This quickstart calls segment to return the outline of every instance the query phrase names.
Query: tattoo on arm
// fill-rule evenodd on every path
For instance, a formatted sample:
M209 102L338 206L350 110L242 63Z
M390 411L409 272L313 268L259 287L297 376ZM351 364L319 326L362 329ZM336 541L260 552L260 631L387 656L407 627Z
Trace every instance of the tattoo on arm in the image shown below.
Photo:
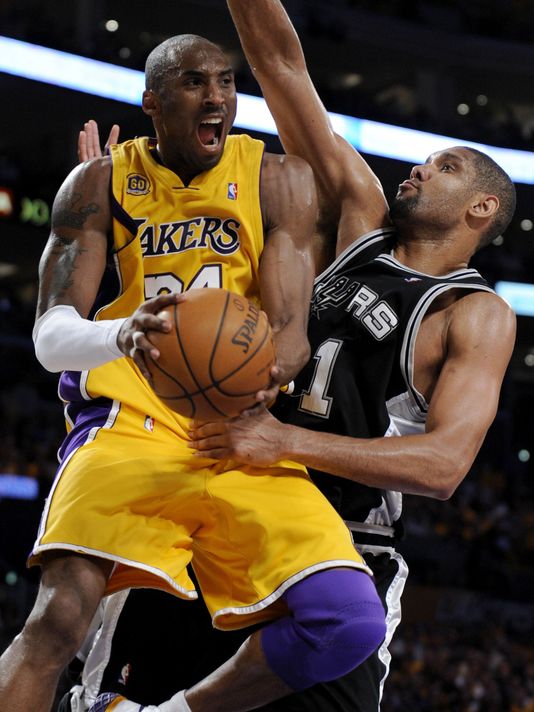
M82 197L81 193L74 193L70 201L67 201L58 206L54 212L53 219L54 226L70 227L76 229L82 229L88 217L92 214L100 212L100 206L93 202L84 205L80 205Z
M87 251L87 249L81 248L77 245L75 241L61 236L54 235L53 242L50 249L50 254L56 258L50 276L50 293L56 298L62 298L74 284L73 274L76 269L76 261L79 256Z

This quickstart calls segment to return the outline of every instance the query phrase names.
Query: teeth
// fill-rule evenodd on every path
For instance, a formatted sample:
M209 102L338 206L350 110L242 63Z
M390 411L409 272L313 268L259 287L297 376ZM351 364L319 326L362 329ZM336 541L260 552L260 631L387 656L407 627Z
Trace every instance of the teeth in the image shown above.
M204 120L200 123L207 124L212 124L216 125L222 123L222 119L220 118L210 118L205 120Z

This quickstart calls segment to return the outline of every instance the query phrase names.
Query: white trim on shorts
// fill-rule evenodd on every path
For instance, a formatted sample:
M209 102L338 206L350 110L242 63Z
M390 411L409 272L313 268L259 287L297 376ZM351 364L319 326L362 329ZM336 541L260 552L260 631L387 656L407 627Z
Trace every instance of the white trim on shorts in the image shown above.
M321 562L302 570L283 582L273 593L256 603L251 605L238 607L229 607L215 611L212 617L213 624L215 628L219 628L216 621L219 617L231 614L240 615L246 615L257 612L266 608L272 604L284 594L290 587L314 573L333 568L353 568L364 572L373 577L373 572L364 562L360 563L350 560L332 560ZM225 627L221 630L227 630Z

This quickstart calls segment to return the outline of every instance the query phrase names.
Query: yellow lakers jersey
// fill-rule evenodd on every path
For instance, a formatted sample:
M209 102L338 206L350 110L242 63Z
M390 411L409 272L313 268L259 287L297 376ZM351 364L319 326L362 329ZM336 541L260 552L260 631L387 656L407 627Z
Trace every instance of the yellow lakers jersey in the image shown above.
M144 300L168 292L180 292L192 288L221 287L241 294L255 301L259 301L259 263L263 245L263 230L260 203L260 174L264 144L245 135L228 136L221 160L215 167L198 175L186 186L174 172L161 165L155 158L155 141L147 138L138 138L111 147L112 169L111 197L113 221L113 243L109 261L91 316L96 320L130 316ZM173 428L183 430L186 426L182 419L159 401L131 359L124 357L80 375L79 386L82 399L104 398L119 401ZM65 392L65 400L71 400Z

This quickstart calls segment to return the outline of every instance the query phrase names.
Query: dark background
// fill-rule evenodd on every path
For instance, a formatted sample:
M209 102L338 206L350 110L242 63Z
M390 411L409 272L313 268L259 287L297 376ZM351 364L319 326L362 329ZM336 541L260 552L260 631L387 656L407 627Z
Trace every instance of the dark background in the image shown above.
M534 318L519 317L518 341L503 389L499 412L471 474L448 503L406 497L407 535L402 547L411 569L403 623L393 645L395 663L382 710L504 711L523 712L534 709L534 594L534 493L532 460L534 375ZM534 3L530 0L411 0L287 0L286 5L303 41L310 71L329 110L470 140L531 151L534 147ZM19 628L33 599L37 574L24 570L25 557L33 541L41 507L55 470L55 452L63 433L62 410L55 396L57 378L44 372L34 357L30 336L35 305L38 260L48 234L47 211L63 178L75 164L77 133L87 118L97 119L105 136L112 122L121 124L123 138L151 132L151 126L139 108L0 73L2 103L0 141L0 186L13 192L15 213L0 218L0 472L26 475L38 482L40 494L33 502L0 495L0 650ZM161 0L120 2L116 0L0 0L0 34L142 70L146 54L165 37L183 32L199 33L221 44L233 61L240 92L259 93L245 64L223 0ZM519 185L516 217L504 236L477 256L474 264L492 284L498 279L533 282L534 231L522 229L526 219L534 222L534 186ZM401 162L366 156L381 179L389 198L412 166ZM112 18L120 23L116 33L107 31L104 23ZM281 150L276 138L264 136L270 150ZM460 103L470 106L467 114L458 113Z

